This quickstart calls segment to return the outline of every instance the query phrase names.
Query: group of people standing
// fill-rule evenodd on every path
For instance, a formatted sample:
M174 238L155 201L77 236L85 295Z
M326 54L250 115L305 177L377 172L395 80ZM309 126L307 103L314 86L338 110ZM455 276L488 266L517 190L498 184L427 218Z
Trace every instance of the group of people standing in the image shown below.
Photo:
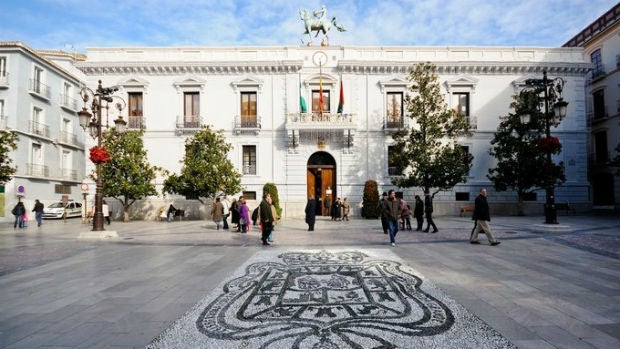
M323 201L323 207L330 213L331 221L349 221L350 208L351 209L349 200L345 198L341 201L340 197L336 199L332 205L328 196ZM321 210L320 203L316 202L314 196L310 196L305 207L305 220L308 225L308 231L314 231L314 227L316 219L317 211Z
M411 230L410 219L410 207L404 199L397 198L394 189L388 192L384 192L379 203L381 214L382 227L385 234L389 234L390 244L393 246L397 245L395 239L400 227L402 230L406 229ZM496 246L500 244L493 236L489 227L490 217L489 207L486 199L487 195L487 188L482 188L479 195L475 201L474 213L472 218L475 222L470 237L470 244L481 244L478 240L478 235L480 231L484 232L491 246ZM431 226L433 229L432 233L437 233L438 229L433 220L433 202L429 190L424 191L425 198L423 202L417 194L415 198L414 216L417 221L417 231L422 231L424 214L426 214L427 226L423 231L429 233Z
M26 228L28 224L28 220L27 211L23 202L19 201L12 210L12 214L13 214L15 218L14 223L14 229L19 228ZM44 205L36 198L34 206L31 212L35 212L35 219L39 228L42 223L42 218L44 209Z
M273 241L273 228L278 219L276 209L270 194L266 193L258 207L250 215L250 210L244 197L240 196L238 200L234 197L231 203L226 195L216 198L212 206L211 213L212 217L217 229L229 230L228 219L231 216L231 223L235 232L244 233L250 232L251 224L256 225L258 221L261 232L261 240L264 245L271 245Z

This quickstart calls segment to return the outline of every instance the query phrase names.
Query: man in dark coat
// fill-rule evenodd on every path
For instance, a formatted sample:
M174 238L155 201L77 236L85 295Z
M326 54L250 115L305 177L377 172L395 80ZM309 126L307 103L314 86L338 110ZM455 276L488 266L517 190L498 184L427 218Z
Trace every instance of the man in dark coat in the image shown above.
M414 218L415 217L417 221L417 227L416 231L422 231L423 225L424 208L424 204L420 197L416 194L415 199Z
M271 201L271 197L269 193L263 194L263 199L259 205L258 216L261 226L262 230L262 234L261 238L263 245L272 245L268 242L268 238L271 233L273 229L273 224L274 218L272 213L270 201Z
M388 225L389 235L391 246L395 247L395 238L398 231L399 225L399 221L402 215L402 209L403 205L400 199L396 197L394 189L389 191L388 198L385 202L386 213L388 221Z
M433 209L432 198L429 191L425 190L424 194L425 194L424 208L425 210L427 221L427 226L424 232L429 232L430 227L432 226L433 228L433 233L437 233L439 231L438 230L434 222L432 217Z
M386 208L386 204L388 197L388 196L387 192L383 192L382 197L383 198L379 201L378 208L381 214L381 221L382 227L384 234L388 234L388 218Z
M493 236L489 227L490 217L490 213L488 204L487 199L487 192L486 188L481 188L479 196L475 200L475 204L473 216L472 218L475 222L475 227L470 238L470 244L479 244L478 237L478 233L482 230L485 234L491 246L495 246L501 244Z
M308 225L308 231L314 231L315 220L316 214L316 210L317 208L315 200L313 196L310 196L307 202L307 204L305 208L305 220Z

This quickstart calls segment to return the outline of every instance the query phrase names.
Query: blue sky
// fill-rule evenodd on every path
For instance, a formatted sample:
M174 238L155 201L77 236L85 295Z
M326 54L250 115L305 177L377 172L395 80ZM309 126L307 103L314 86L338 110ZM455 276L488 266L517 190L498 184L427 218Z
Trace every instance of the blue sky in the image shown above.
M299 9L317 10L325 4L329 18L333 16L348 30L342 33L331 30L330 45L337 45L500 46L560 46L616 4L615 0L409 0L362 1L344 0L337 1L259 0L230 1L226 0L209 1L163 0L125 0L121 1L77 0L0 0L0 41L21 41L36 49L59 49L86 53L87 47L130 46L298 46L304 26L299 16Z

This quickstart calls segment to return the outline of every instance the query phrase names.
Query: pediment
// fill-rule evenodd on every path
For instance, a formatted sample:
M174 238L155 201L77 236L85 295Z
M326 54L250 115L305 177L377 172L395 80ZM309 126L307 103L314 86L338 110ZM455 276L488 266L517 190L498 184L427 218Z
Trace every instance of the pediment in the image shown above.
M448 92L451 92L455 90L463 90L474 91L479 81L477 78L469 76L459 76L454 79L450 80L446 80L444 83Z
M139 77L129 77L129 78L122 80L117 83L117 85L125 87L125 88L130 87L139 87L144 88L149 85L148 81Z
M177 80L174 82L174 86L180 87L193 86L203 86L206 82L206 80L197 77L187 76Z
M334 85L337 83L338 79L335 77L329 74L317 74L310 76L304 80L304 84L307 85L318 85L320 82L324 85Z
M232 85L234 90L237 90L246 88L250 88L257 89L258 91L262 90L262 87L264 83L264 81L260 79L252 77L245 77L245 78L235 81L234 81L230 84Z

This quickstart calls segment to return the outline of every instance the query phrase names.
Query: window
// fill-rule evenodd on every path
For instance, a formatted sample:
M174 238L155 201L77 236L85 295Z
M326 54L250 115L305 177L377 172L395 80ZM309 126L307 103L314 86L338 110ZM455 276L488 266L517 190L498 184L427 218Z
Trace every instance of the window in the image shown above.
M387 117L386 122L386 128L399 128L403 126L403 92L387 92L387 98L386 113Z
M39 165L43 164L41 144L36 143L32 143L32 163L35 164Z
M452 102L451 104L456 112L458 116L469 117L470 113L469 101L470 95L466 92L456 92L452 94Z
M242 193L243 197L247 200L256 200L256 192L254 191L243 191Z
M469 201L470 199L470 193L468 192L456 192L455 195L455 200L458 201Z
M323 90L323 100L322 109L321 111L320 102L320 90L313 90L312 93L312 112L315 113L319 113L321 112L326 113L330 113L330 91L328 90Z
M43 136L47 136L46 127L43 123L43 111L42 109L37 107L33 107L33 110L30 131L35 134L37 134Z
M2 118L2 119L6 117L4 110L4 100L0 100L0 118Z
M606 113L604 91L605 90L601 89L594 92L593 96L594 118L602 118L606 117L607 111Z
M596 78L602 75L604 75L601 52L600 49L598 49L591 53L591 61L594 67L592 73L592 78Z
M200 128L200 105L199 92L184 92L184 128Z
M608 161L609 157L607 143L607 135L606 131L601 131L596 133L595 134L595 152L596 150L595 158L596 163L602 163Z
M34 69L33 82L33 89L31 89L37 93L42 93L42 81L43 71L40 67L35 67Z
M256 146L252 145L245 145L242 147L243 155L243 175L257 175L256 162Z
M63 185L57 184L55 186L55 194L71 194L71 186L67 185Z
M460 146L464 153L463 159L463 163L465 166L469 166L469 160L468 162L469 156L469 146L464 146L462 145ZM469 169L467 174L468 176L469 174Z
M4 56L0 56L0 78L5 77L6 77L7 73L7 69L6 71L7 65L7 58Z
M61 96L61 105L67 107L71 108L75 108L75 103L73 103L73 100L71 96L71 85L68 83L64 82L63 84L63 88Z
M241 92L241 107L240 105L241 113L241 127L257 127L257 92Z
M388 175L392 176L396 176L401 174L402 173L397 173L397 163L395 154L396 155L397 154L396 147L394 146L388 146Z
M138 129L143 128L143 96L142 92L129 92L128 95L129 108L128 113L128 128L133 129Z

